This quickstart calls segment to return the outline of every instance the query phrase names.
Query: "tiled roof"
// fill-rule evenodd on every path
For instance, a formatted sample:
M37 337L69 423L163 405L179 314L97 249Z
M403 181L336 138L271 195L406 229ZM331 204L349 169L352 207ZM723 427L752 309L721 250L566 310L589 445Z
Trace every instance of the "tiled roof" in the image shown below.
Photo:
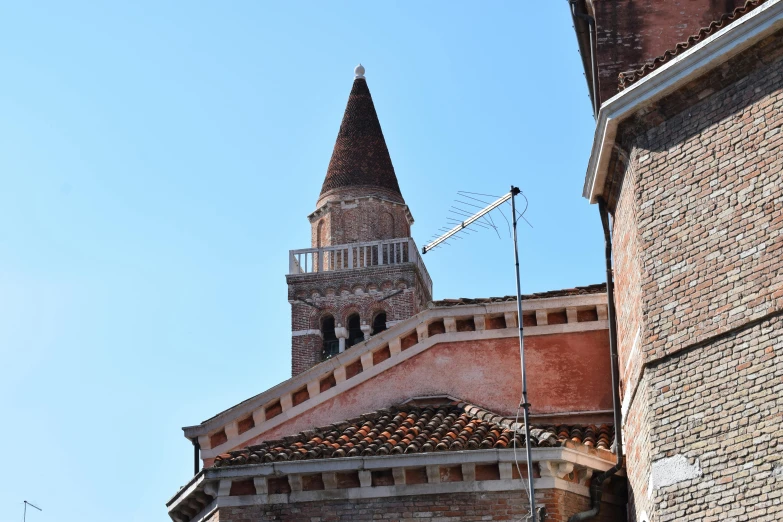
M572 296L605 293L606 291L606 283L597 284L566 289L549 291L523 295L521 299L525 300ZM432 302L433 306L445 306L466 305L514 301L516 300L516 295L511 296L478 298L463 298L438 300Z
M669 61L674 57L718 31L751 11L767 0L747 0L744 5L736 8L732 11L724 15L718 20L711 22L709 26L700 29L698 33L691 36L684 42L678 43L674 49L668 50L663 54L648 62L638 69L625 72L619 74L618 79L619 85L617 90L622 90L665 63Z
M511 448L515 438L517 447L524 447L524 429L522 424L463 402L453 402L447 404L432 406L402 405L363 415L359 418L304 432L278 440L269 441L241 450L219 455L214 462L216 467L283 461L363 456L371 456L500 448ZM564 445L567 441L593 448L608 450L612 444L613 428L609 425L593 426L554 426L536 425L531 428L531 437L536 447L555 447Z
M369 89L365 78L355 78L351 91L321 193L321 196L335 189L362 186L373 186L383 188L399 196L402 203L402 196Z

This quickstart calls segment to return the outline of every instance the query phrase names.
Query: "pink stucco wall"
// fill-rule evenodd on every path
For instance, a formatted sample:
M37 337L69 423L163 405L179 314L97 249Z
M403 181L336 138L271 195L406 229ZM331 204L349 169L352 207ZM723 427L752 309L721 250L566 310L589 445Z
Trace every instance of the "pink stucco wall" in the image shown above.
M514 415L521 393L518 345L516 337L465 342L452 342L439 344L353 388L344 392L264 433L257 438L241 445L246 446L351 418L364 413L391 406L417 396L450 395L504 415ZM529 395L533 413L550 413L603 410L612 408L608 341L608 330L525 337Z

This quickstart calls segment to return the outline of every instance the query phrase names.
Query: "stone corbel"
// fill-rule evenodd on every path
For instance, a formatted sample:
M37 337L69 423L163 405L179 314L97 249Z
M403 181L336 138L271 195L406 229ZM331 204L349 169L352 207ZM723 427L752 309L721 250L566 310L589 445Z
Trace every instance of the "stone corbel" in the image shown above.
M200 435L202 436L198 436L198 440L199 446L201 450L207 450L211 449L211 443L210 436L208 435Z
M405 468L397 467L399 468L393 468L392 470L394 481L395 486L405 485L406 483Z
M517 320L517 316L516 312L506 312L504 315L506 326L508 328L517 328L518 326Z
M238 421L232 421L227 424L224 428L227 439L230 440L235 438L239 436L238 425Z
M213 498L213 499L217 497L219 493L219 481L210 481L205 484L204 491L205 494Z
M499 475L501 480L510 480L513 478L512 463L508 462L502 462L498 464L499 471Z
M602 321L608 320L608 309L607 305L596 305L597 320Z
M253 480L257 496L258 495L267 495L268 491L267 481L266 477L254 477Z
M463 481L468 482L476 481L475 463L462 463L462 469Z
M367 470L360 470L358 473L360 484L363 488L372 486L372 480L371 471Z
M362 354L360 359L363 371L369 370L373 365L373 352L369 352Z
M312 381L308 382L307 387L308 395L309 399L314 397L320 393L320 378Z
M426 324L421 324L416 327L416 329L418 338L418 342L420 342L424 340L428 337L428 325Z
M336 474L333 472L322 472L322 479L326 490L332 490L337 489L337 485Z
M346 367L343 365L335 369L333 373L335 380L336 383L338 384L345 381L347 376Z
M547 310L537 310L535 311L536 319L536 325L539 326L543 326L548 324L548 315Z
M456 326L456 319L453 317L445 317L443 320L444 325L446 333L452 333L457 331Z
M562 479L574 470L574 464L570 462L549 461L539 462L539 470L542 477L548 476Z
M440 476L440 465L431 465L426 467L426 471L428 479L428 483L441 483Z
M288 479L289 485L291 489L291 492L302 492L302 476L297 474L289 474Z
M390 354L392 357L398 354L402 351L401 348L401 339L398 337L389 342L389 346Z
M230 495L231 486L233 481L229 479L221 479L218 486L217 496L221 497Z
M567 322L570 323L577 323L578 321L578 313L576 308L574 307L567 307L566 310Z
M252 415L253 417L253 421L255 426L258 426L265 422L266 418L265 417L265 410L263 407L259 409L254 411L253 411Z
M585 467L577 467L577 479L579 483L586 486L590 486L590 480L594 472L592 469Z
M485 316L483 315L476 315L474 316L474 320L475 330L477 331L481 331L485 330Z
M290 410L293 406L293 397L291 393L285 393L280 399L281 408L283 412Z

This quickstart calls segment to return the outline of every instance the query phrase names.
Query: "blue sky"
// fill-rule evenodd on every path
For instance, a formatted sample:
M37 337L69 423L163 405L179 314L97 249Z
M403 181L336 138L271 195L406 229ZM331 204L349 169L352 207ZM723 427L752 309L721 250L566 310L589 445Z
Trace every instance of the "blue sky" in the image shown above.
M535 227L522 230L523 291L538 291L602 282L602 238L597 209L580 196L594 125L566 0L531 4L524 2L362 2L20 2L5 4L0 22L0 181L0 360L4 369L0 385L1 442L5 463L0 479L0 522L21 520L24 499L37 502L45 511L29 513L30 522L168 521L164 503L192 475L192 447L180 431L290 376L290 309L286 299L287 250L309 247L308 214L314 209L358 61L362 61L402 191L416 221L412 232L419 245L445 223L457 189L496 194L517 183L531 200L527 216ZM504 295L514 292L512 242L486 234L425 255L438 298Z

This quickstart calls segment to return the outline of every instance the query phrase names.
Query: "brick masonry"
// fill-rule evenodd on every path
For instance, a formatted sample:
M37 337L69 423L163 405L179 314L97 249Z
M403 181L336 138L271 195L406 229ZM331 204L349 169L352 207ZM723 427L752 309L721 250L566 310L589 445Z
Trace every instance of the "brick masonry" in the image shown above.
M743 52L722 66L640 112L618 128L618 143L610 170L609 205L613 215L619 337L623 391L629 408L625 425L633 513L638 521L645 512L650 521L681 520L779 520L783 518L781 465L783 365L780 318L783 308L783 131L783 39L779 33ZM650 489L652 468L680 455L700 475L663 487Z
M407 319L422 310L431 298L419 275L416 266L412 263L398 264L342 271L295 275L288 275L289 294L292 310L292 332L320 330L322 318L332 314L337 326L346 326L349 314L358 313L363 324L371 325L375 315L382 311L386 313L387 323ZM322 339L320 334L296 335L292 337L292 375L297 375L321 361Z
M528 512L527 495L520 491L496 492L419 495L419 496L327 501L292 504L262 505L220 508L209 522L256 522L276 520L284 522L305 521L312 522L381 520L391 522L456 522L479 521L518 521ZM565 522L571 514L588 508L589 499L563 490L537 490L537 502L546 504L549 514L546 522ZM624 508L604 503L601 516L593 519L598 522L614 522L624 520Z
M336 245L396 238L405 238L410 236L410 226L412 222L407 205L392 202L375 196L353 199L347 198L325 204L309 217L311 224L311 243L314 248Z
M597 28L597 53L601 102L605 101L617 94L619 73L638 68L666 51L674 48L677 43L686 41L690 36L698 33L700 28L705 27L725 14L744 4L746 0L690 0L686 2L671 0L636 0L632 2L619 2L615 0L592 0Z

